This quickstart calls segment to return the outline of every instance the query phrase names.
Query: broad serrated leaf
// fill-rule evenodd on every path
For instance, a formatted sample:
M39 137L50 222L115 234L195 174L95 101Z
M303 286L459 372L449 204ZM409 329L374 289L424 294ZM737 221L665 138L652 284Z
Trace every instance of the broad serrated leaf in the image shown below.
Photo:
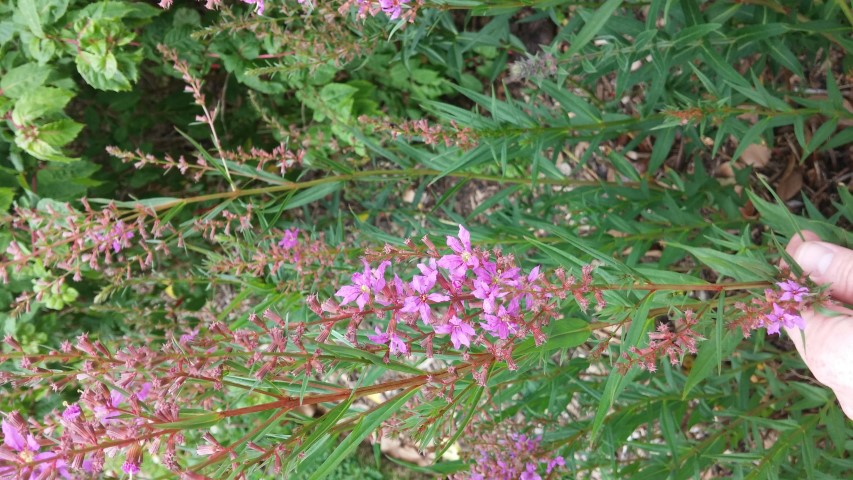
M20 97L28 91L42 86L50 74L52 70L49 66L39 64L31 62L13 68L4 74L0 82L0 90L4 96L15 99Z

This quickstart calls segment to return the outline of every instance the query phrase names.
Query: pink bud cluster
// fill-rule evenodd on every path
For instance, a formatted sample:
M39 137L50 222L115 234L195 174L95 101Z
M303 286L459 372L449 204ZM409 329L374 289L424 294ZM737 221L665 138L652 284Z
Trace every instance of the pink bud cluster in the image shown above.
M150 269L156 252L168 250L165 242L147 242L147 240L160 238L169 233L178 233L168 224L160 222L154 211L141 205L130 212L121 212L113 203L99 210L93 209L86 200L82 198L83 212L77 211L69 204L45 204L36 209L16 207L11 226L18 232L27 234L11 241L5 250L5 258L0 255L0 280L7 283L9 271L19 272L30 264L36 263L51 271L65 272L61 277L70 276L76 281L80 281L84 269L100 271L112 277L129 277L132 265L136 264L142 269ZM133 253L126 252L130 247L137 247Z
M224 253L216 260L209 264L210 272L237 275L248 273L258 276L278 276L282 290L289 290L291 286L302 288L312 288L318 280L329 276L336 256L340 253L340 248L330 248L327 244L325 237L322 233L312 236L296 227L292 227L283 231L274 229L270 234L258 238L257 243L261 248L256 249L250 257L245 256L241 249L228 242L222 242ZM284 275L283 272L295 271L296 275Z
M429 357L434 353L434 340L447 338L453 350L461 351L465 357L472 348L481 347L513 368L512 351L516 340L532 335L537 345L545 341L544 327L553 319L559 318L558 301L572 295L583 309L588 308L589 297L593 297L600 309L605 303L601 291L592 285L591 266L584 267L581 281L559 269L554 272L555 280L550 280L536 267L525 273L516 263L513 255L504 255L497 247L491 251L473 248L468 230L460 225L458 237L447 236L448 251L440 252L427 237L422 238L426 249L422 251L415 249L412 242L407 242L408 250L387 246L383 252L368 252L367 257L381 260L379 265L373 268L366 257L363 261L363 269L351 275L351 283L340 288L334 295L340 299L339 303L328 301L321 305L315 300L308 305L324 319L317 321L330 328L337 322L349 320L348 337L353 344L357 341L356 330L359 324L370 316L380 320L386 327L374 326L374 334L367 337L372 343L387 346L388 354L403 355L411 352L415 344L421 346ZM389 280L387 270L405 259L427 259L416 265L420 273L405 281L395 274ZM442 341L440 349L451 348Z
M163 159L159 159L138 149L132 152L123 150L111 145L105 149L109 154L119 159L124 163L132 163L135 168L140 169L146 166L151 166L162 169L168 172L174 169L185 175L190 172L189 178L197 183L207 173L219 172L214 166L208 164L207 160L200 154L195 154L195 162L191 163L182 155L176 160L170 155L166 155ZM306 151L300 148L296 153L286 149L282 144L270 151L252 147L248 152L239 147L236 151L222 151L226 159L237 164L253 165L256 171L268 170L268 164L275 165L282 178L290 169L301 165ZM235 172L231 172L236 176L244 176L252 179L256 178L258 174ZM264 177L265 182L270 180Z
M698 321L691 310L686 310L679 329L674 330L666 323L659 324L655 332L649 333L650 342L646 348L631 347L629 352L636 356L632 357L627 353L623 353L623 357L627 362L619 363L619 368L624 374L632 365L637 365L641 368L653 372L657 370L656 363L658 358L667 357L672 365L678 365L685 353L697 354L696 342L705 339L693 330Z
M730 328L740 327L745 337L749 337L751 331L760 328L766 328L768 334L779 334L781 327L805 329L805 322L799 312L815 302L822 302L817 295L810 293L808 288L791 279L776 283L777 289L765 289L763 297L753 298L749 304L738 302L734 307L744 313L736 321L729 324Z
M396 123L363 115L358 120L363 125L369 125L375 128L377 132L390 132L392 140L401 136L410 142L417 139L427 145L433 146L440 145L468 150L476 146L478 138L475 132L469 128L459 126L455 121L451 121L449 126L444 126L440 124L431 124L427 119L421 119Z

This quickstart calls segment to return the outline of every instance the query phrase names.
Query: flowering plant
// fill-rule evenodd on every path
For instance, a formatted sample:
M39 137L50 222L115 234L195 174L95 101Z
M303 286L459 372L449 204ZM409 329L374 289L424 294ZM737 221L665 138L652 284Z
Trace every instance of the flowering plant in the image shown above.
M847 153L849 114L834 66L850 46L843 26L824 4L801 6L796 21L772 5L680 2L520 5L510 2L212 0L200 3L160 1L160 8L131 1L40 0L0 6L0 115L0 320L5 330L0 359L0 478L471 478L475 479L797 477L841 476L848 470L844 450L850 432L832 396L809 376L785 333L804 328L802 312L832 303L823 286L811 284L780 247L802 229L814 231L825 240L848 246L853 196L812 183ZM808 161L801 204L790 200L796 161L777 173L765 158L786 148Z

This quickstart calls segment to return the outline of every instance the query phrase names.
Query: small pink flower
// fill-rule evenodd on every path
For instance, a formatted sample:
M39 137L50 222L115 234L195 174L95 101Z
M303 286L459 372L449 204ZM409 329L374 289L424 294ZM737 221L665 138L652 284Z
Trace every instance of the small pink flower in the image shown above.
M21 453L21 457L25 459L30 458L30 462L32 454L39 451L40 445L33 435L28 433L26 437L10 422L4 419L0 424L4 437L4 443L8 448Z
M482 321L480 324L483 329L489 332L494 336L503 340L509 337L508 336L517 332L516 324L512 318L514 314L508 311L502 304L495 315L489 314L484 314L484 318L488 321L484 323ZM517 312L517 300L514 299L511 305L514 304ZM509 310L512 310L512 305Z
M433 287L436 281L435 276L420 276L416 275L413 279L411 285L415 294L404 299L404 305L400 311L404 313L413 313L418 312L422 321L428 325L432 323L430 302L434 303L448 301L451 297L437 293L428 293Z
M552 470L558 466L566 466L565 461L563 457L562 456L558 456L554 458L550 460L549 460L546 473L549 474L553 471Z
M799 303L803 301L803 296L809 294L808 288L802 286L792 280L788 280L784 282L780 282L776 284L783 292L780 298L781 301L788 301L792 300Z
M351 278L352 284L341 288L336 292L335 296L342 297L341 304L345 304L350 302L355 301L361 311L364 307L370 302L371 297L371 293L380 291L385 287L384 270L391 262L383 262L378 269L372 271L367 261L363 261L364 265L364 271L354 273Z
M68 405L62 414L63 419L68 420L72 420L76 418L82 414L81 408L76 403L74 404Z
M372 335L368 336L368 339L373 342L379 344L388 344L390 354L404 354L408 352L408 347L404 340L393 332L389 335L388 333L382 332L379 326L375 326L375 331L376 335Z
M94 410L96 417L102 420L106 420L120 415L121 413L118 408L125 398L123 394L118 391L114 390L110 392L110 405L99 405L95 406Z
M479 259L473 251L470 240L470 233L460 224L458 238L447 236L447 245L453 250L454 254L443 256L436 264L450 271L452 276L459 277L464 277L466 272L470 268L477 268L479 265Z
M536 473L536 465L533 463L526 463L526 470L520 475L520 480L541 480L541 476Z
M393 20L397 19L401 15L403 4L409 3L409 0L379 0L380 7L384 13L388 14L390 19Z
M433 327L435 332L439 334L451 334L451 341L457 350L463 345L470 347L470 343L471 337L475 335L474 329L468 324L464 322L455 315L454 314L446 325L437 325Z
M396 335L396 333L391 333L389 341L389 350L391 354L404 354L408 352L408 348L406 344L403 339Z
M276 244L282 248L288 250L295 248L298 244L298 240L299 228L292 228L285 231L281 240Z
M472 293L474 297L483 301L483 311L490 314L495 312L498 299L505 296L509 293L500 289L500 285L485 282L475 278L473 282L475 287Z
M765 325L769 334L778 334L782 325L788 328L797 327L804 331L806 325L804 319L793 311L782 307L776 303L772 303L773 312L766 315L765 318Z
M387 333L381 331L380 327L376 325L375 330L376 335L369 335L368 338L371 342L378 344L388 344L389 337Z

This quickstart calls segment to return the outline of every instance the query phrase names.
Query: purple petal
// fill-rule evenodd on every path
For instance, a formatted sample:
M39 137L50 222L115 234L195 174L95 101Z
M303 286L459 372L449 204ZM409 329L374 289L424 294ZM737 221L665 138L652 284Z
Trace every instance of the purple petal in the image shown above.
M4 419L2 422L2 430L4 437L4 444L15 451L24 451L27 447L27 443L23 435L9 422Z
M456 238L447 235L447 246L452 249L455 253L459 254L464 253L465 249L462 243Z
M432 293L427 296L427 299L434 302L440 302L449 301L451 298L447 295L436 293Z
M423 302L419 310L420 312L420 316L423 322L428 325L431 324L431 309L429 305Z
M459 233L458 237L462 242L466 250L471 251L470 234L462 225L459 225Z
M419 296L409 296L404 299L404 304L400 311L404 313L413 313L418 312L422 303Z
M356 304L358 305L359 309L359 310L363 310L365 305L368 303L370 298L368 293L366 292L361 293L356 299Z
M448 270L452 271L457 269L464 264L464 263L460 255L446 255L438 260L437 265Z
M378 344L384 344L388 343L388 335L380 330L379 326L375 326L375 331L376 335L369 335L368 338L371 341Z
M436 334L446 334L451 333L452 327L449 323L444 325L433 325L433 328Z

